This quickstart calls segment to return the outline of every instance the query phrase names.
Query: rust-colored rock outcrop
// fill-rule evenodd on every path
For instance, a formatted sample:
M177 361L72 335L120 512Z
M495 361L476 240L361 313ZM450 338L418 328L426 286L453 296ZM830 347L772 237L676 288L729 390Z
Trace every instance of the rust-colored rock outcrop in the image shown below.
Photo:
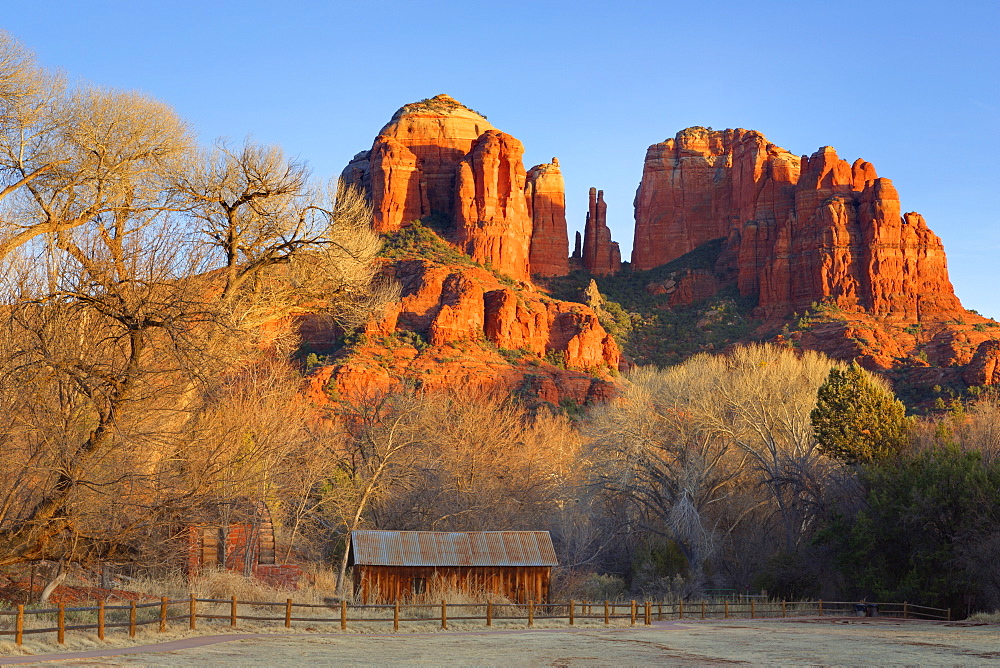
M401 107L379 133L370 151L358 154L344 170L342 177L346 183L360 186L371 195L375 216L375 228L382 232L393 231L415 220L437 215L449 219L454 213L456 176L459 164L482 133L494 128L485 118L446 95L438 96Z
M528 179L522 162L523 148L518 140L495 129L485 118L444 94L400 108L375 140L371 150L357 154L341 175L347 184L358 186L370 195L374 211L374 227L382 233L393 232L420 218L454 230L447 240L474 258L518 280L528 281L532 273L548 276L566 275L568 269L564 186L557 162L536 166Z
M343 357L314 373L309 394L319 402L328 390L338 396L360 398L377 390L389 390L407 381L430 389L461 386L523 391L556 404L565 399L582 403L613 394L607 371L618 368L622 357L613 338L604 330L593 310L582 304L553 300L533 290L504 283L491 273L475 266L449 266L422 259L409 259L386 268L402 286L402 297L382 318L367 325L365 341L351 348Z
M742 129L719 131L689 127L673 139L650 147L635 202L636 222L633 263L639 270L659 266L715 238L727 238L716 272L736 279L741 294L758 298L757 315L773 322L822 301L902 322L940 320L965 311L953 293L942 244L917 213L902 214L896 190L888 179L879 178L870 163L859 160L849 165L829 146L801 159L769 142L759 133Z
M1000 384L1000 340L989 340L980 343L972 359L966 367L963 373L963 379L969 386L982 385L993 385Z
M603 192L591 187L589 194L589 203L585 226L582 251L582 259L584 267L593 275L606 275L615 273L619 270L621 265L620 252L618 243L612 241L611 232L607 224L607 206L603 199Z
M468 154L460 161L456 177L454 216L456 229L455 240L458 246L475 260L489 265L515 279L526 281L530 279L529 252L532 236L532 224L525 197L525 172L522 161L523 147L516 138L496 130L487 130L474 142Z
M551 163L546 163L534 166L527 173L525 192L528 209L532 222L532 231L530 253L530 268L532 274L544 276L565 276L569 271L568 256L569 252L565 206L565 187L557 158L553 158Z

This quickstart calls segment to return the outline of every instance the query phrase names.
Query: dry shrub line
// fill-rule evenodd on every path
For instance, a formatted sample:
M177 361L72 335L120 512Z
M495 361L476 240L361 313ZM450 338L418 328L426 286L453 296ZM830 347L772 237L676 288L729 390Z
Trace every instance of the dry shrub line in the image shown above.
M445 599L438 604L385 604L359 605L341 601L339 605L296 603L290 598L283 602L239 600L235 595L229 599L191 598L171 600L163 596L158 602L140 604L84 606L26 610L24 605L18 605L16 611L0 611L0 619L8 627L10 618L14 618L14 628L0 630L0 635L14 635L16 644L21 646L24 634L56 633L60 644L64 644L66 631L95 630L102 641L107 628L129 628L129 637L134 637L138 626L159 624L159 632L164 632L169 622L187 620L190 630L197 629L197 620L227 620L234 629L239 620L284 622L285 628L291 628L292 622L339 622L343 631L352 622L392 621L394 630L403 622L423 622L440 617L442 629L448 629L448 621L484 621L489 628L495 620L526 621L529 628L539 619L567 619L570 626L578 619L602 619L606 625L613 619L628 619L633 626L639 618L646 625L666 619L693 619L766 618L823 615L841 616L873 613L884 617L951 621L951 610L905 603L883 603L804 601L694 602L617 602L571 601L564 603L448 603ZM282 616L239 614L240 605L255 608L283 607ZM303 617L292 615L294 608L338 610L338 616ZM91 623L66 624L66 614L96 613L96 621ZM43 621L51 620L54 614L56 627L25 628L25 620L33 617ZM448 608L455 609L481 608L483 613L448 617ZM157 615L139 620L138 611L157 608ZM200 603L215 607L215 614L197 611ZM187 606L183 614L176 614L177 606ZM425 610L432 614L419 616ZM410 616L401 616L404 610Z

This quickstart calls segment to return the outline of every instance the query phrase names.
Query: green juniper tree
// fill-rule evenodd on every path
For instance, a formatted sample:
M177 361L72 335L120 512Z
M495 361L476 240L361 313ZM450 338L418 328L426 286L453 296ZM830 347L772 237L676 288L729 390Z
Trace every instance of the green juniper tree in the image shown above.
M902 451L908 442L907 430L908 422L903 404L897 399L886 383L855 363L845 368L833 368L818 392L817 404L810 414L815 436L823 453L833 458L852 463L880 461Z

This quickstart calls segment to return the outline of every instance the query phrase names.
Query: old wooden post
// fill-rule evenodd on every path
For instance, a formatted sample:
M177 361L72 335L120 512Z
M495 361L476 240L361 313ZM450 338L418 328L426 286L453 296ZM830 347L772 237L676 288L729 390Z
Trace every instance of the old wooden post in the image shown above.
M129 636L134 638L136 634L137 618L136 602L134 600L130 601L129 622Z
M631 600L630 622L634 627L635 623L637 614L637 604L635 600Z
M98 602L98 636L99 640L105 640L105 603L103 599Z
M706 617L706 602L702 600L701 607L701 618L704 620Z
M446 600L442 600L441 605L441 627L443 630L447 630L447 605Z
M165 632L167 625L167 597L161 597L160 612L160 617L159 632Z
M750 605L750 615L752 619L755 618L755 601L751 598Z
M951 608L948 608L947 611L947 621L951 622Z
M528 601L528 626L531 627L533 626L534 616L534 599Z
M196 630L197 608L196 610L197 602L193 592L190 597L189 604L189 630Z
M728 600L724 602L724 618L727 619L729 618L729 604Z
M645 625L651 625L652 619L651 620L652 614L652 607L651 602L647 601L645 603Z
M230 617L230 621L231 627L237 627L237 597L232 595L231 602Z
M605 599L604 604L604 622L607 626L610 622L609 607L609 601Z
M657 617L658 621L662 621L663 617L663 605L662 598L658 603L658 613Z
M57 640L59 644L64 644L65 640L65 604L61 602L58 604L57 629Z
M23 642L24 618L24 604L17 604L17 612L15 636L15 642L19 647Z
M394 603L393 618L393 627L394 631L398 631L399 627L400 604L397 598Z
M904 619L908 619L908 602L904 602L903 607L903 613Z
M683 619L684 607L684 603L682 599L679 603L678 617L679 619Z
M782 610L782 616L783 618L787 616L786 603L783 599L781 604Z
M819 616L823 616L823 602L821 598L818 602L818 612Z
M491 628L492 624L492 616L493 612L492 609L492 602L487 600L486 611L486 626Z
M291 628L291 624L292 608L293 602L291 598L286 599L285 616L285 628Z
M569 606L569 610L568 621L569 625L574 625L574 600L570 600Z
M341 604L341 630L347 630L347 601L342 599Z

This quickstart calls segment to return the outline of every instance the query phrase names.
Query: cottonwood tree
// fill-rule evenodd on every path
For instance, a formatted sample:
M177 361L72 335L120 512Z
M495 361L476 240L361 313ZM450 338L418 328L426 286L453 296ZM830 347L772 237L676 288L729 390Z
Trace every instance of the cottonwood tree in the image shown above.
M11 203L0 220L0 261L35 240L90 224L95 219L170 208L172 203L164 199L162 178L192 145L192 139L185 123L166 105L140 93L111 90L85 85L69 86L62 76L43 71L7 34L0 34L0 176L3 180L0 199Z
M265 146L247 140L237 148L224 141L196 156L188 167L173 177L173 189L183 198L205 244L220 268L224 283L219 300L230 309L236 323L246 329L285 314L299 304L319 305L347 327L362 323L394 293L373 289L374 259L381 248L381 240L371 229L372 211L363 194L338 182L324 187L310 182L308 169L302 161L287 158L278 146Z

